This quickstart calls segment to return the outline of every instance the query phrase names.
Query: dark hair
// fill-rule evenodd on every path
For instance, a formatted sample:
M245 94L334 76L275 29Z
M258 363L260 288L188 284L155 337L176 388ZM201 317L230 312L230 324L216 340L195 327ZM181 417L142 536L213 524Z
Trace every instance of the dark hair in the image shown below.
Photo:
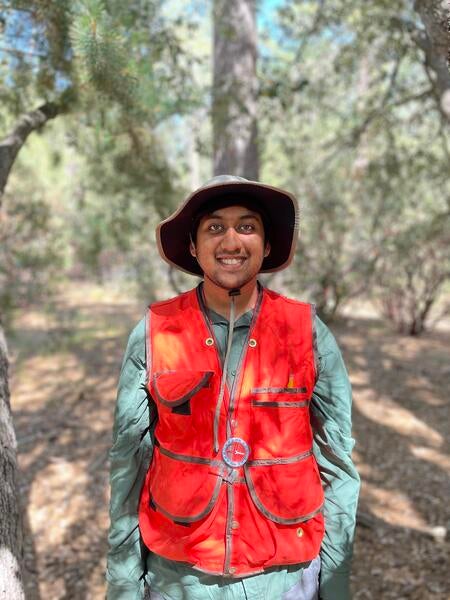
M235 194L230 195L225 195L214 198L204 204L192 217L192 223L190 231L190 238L195 245L198 227L202 218L206 215L210 214L217 210L231 206L242 206L260 215L264 228L265 244L270 240L270 222L266 212L259 202L254 200L250 196L242 199L236 198Z

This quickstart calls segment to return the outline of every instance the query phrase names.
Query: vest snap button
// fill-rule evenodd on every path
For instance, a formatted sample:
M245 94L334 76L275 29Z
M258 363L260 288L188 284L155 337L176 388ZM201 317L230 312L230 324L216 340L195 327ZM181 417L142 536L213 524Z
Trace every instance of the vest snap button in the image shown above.
M229 569L229 573L232 574L234 574L236 572L236 568L234 567L230 567Z
M248 343L249 346L253 348L256 347L257 343L257 341L255 339L251 338Z
M213 338L209 337L210 338L206 338L205 342L207 346L211 346L215 343L214 342Z
M231 525L232 529L238 529L239 527L239 523L236 521L232 521Z
M302 537L304 533L302 528L300 527L299 527L296 532L298 537Z

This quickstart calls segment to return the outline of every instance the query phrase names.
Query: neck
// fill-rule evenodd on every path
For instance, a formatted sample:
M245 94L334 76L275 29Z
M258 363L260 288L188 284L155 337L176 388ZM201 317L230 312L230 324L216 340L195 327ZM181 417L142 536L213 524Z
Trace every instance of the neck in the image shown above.
M208 308L229 319L230 315L230 306L231 298L229 295L229 290L223 289L216 285L207 278L204 278L203 289L205 303ZM236 315L236 319L249 310L253 309L256 303L258 296L258 288L256 278L242 287L241 286L239 295L234 296Z

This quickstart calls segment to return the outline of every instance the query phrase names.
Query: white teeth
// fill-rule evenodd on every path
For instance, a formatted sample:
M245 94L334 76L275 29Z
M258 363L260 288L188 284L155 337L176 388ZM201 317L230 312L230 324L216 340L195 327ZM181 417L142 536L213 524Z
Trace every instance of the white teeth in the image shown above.
M221 260L219 261L227 265L236 265L241 263L243 259L230 258L228 259L223 258L218 260Z

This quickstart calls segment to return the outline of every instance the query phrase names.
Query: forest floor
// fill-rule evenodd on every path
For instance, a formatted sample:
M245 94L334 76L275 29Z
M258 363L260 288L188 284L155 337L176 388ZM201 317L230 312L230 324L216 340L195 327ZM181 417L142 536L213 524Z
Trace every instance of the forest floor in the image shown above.
M18 317L9 338L12 379L12 403L19 448L22 502L27 511L28 540L26 551L28 600L85 600L105 598L104 576L108 519L108 459L117 377L128 333L144 309L125 295L79 284L70 286L49 305L31 308ZM354 434L357 442L354 456L363 480L352 576L354 600L448 600L450 596L449 556L450 498L450 421L449 417L450 361L450 330L441 329L416 338L397 335L374 316L348 319L332 327L344 353L354 389Z

